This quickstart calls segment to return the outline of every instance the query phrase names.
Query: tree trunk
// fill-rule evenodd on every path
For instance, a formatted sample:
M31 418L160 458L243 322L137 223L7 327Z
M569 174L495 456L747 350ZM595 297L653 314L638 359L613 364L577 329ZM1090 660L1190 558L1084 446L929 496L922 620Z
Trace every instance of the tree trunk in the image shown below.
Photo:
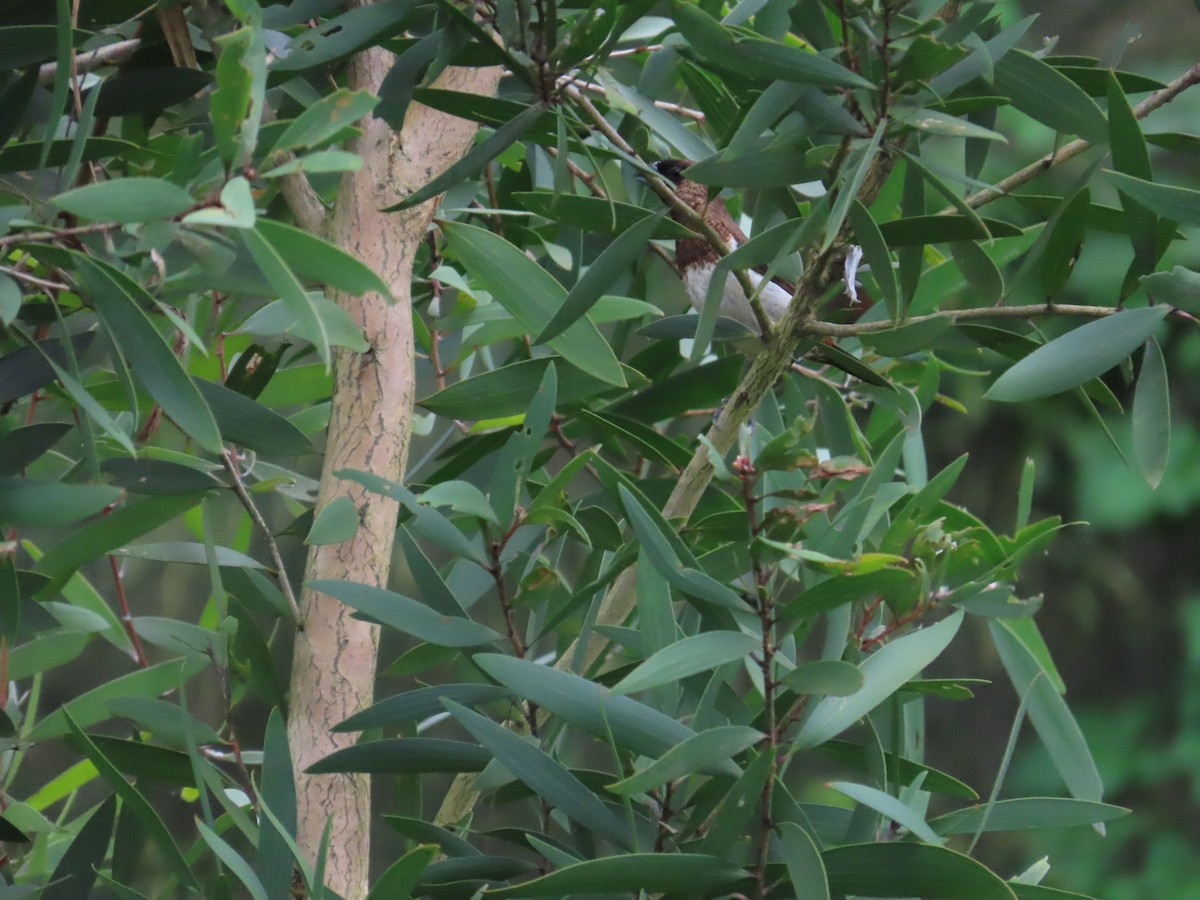
M383 587L388 581L397 517L397 504L332 474L343 468L366 470L391 480L401 480L410 436L414 386L411 281L413 258L437 205L435 201L401 213L381 213L459 159L471 145L477 125L412 104L399 133L376 118L362 122L363 135L352 148L363 157L363 168L344 177L331 218L330 240L377 271L390 286L394 300L378 295L335 297L357 320L371 349L362 354L340 349L335 354L332 411L316 514L337 496L350 496L362 522L355 537L341 544L312 547L304 580L343 579ZM305 589L301 598L302 626L296 637L290 691L289 741L297 772L298 842L315 859L327 819L332 822L325 881L347 900L365 897L368 888L370 784L367 775L304 776L303 769L330 753L355 742L355 735L331 733L333 725L372 702L379 629L350 617L350 610L327 595ZM377 91L395 58L387 51L372 47L351 61L349 87ZM436 81L434 87L489 95L495 92L501 69L447 69Z

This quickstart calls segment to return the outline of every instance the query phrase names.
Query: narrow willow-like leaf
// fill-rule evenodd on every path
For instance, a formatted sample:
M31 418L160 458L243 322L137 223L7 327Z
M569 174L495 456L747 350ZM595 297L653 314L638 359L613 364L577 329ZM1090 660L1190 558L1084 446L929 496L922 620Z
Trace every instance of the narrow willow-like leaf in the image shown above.
M616 694L628 694L676 681L699 672L710 670L733 660L743 658L756 649L761 649L761 639L743 633L717 631L693 635L662 649L643 662L611 689Z
M892 842L848 845L824 851L822 857L832 890L841 893L873 897L935 897L950 900L1016 900L1012 888L996 874L969 857L948 849L925 844Z
M863 661L860 667L864 677L864 688L847 697L825 697L816 704L796 735L795 748L800 749L816 746L834 737L872 710L940 655L958 630L964 614L960 610L936 624L890 642Z
M830 895L827 877L818 847L810 836L797 823L788 821L779 824L778 833L788 874L796 900L829 900Z
M163 179L144 177L126 177L109 181L97 182L73 189L52 198L51 202L61 209L88 220L133 223L173 218L193 205L192 197L181 187Z
M739 726L722 726L700 732L670 750L655 762L631 776L608 786L607 790L620 795L631 795L646 792L667 782L703 771L729 759L763 738L763 734L755 729Z
M530 898L549 897L560 898L576 894L637 894L640 890L652 893L688 892L703 884L705 890L715 891L746 876L741 868L717 856L685 853L635 853L590 860L558 870L540 878L510 887L485 890L481 896L488 898Z
M1100 775L1080 728L1060 694L1056 691L1032 653L1010 632L1004 620L988 620L988 627L1001 659L1019 696L1030 691L1029 716L1056 769L1074 798L1099 802L1104 792Z
M127 781L76 723L63 707L62 713L64 733L69 731L78 745L123 802L133 813L163 856L165 862L172 873L184 886L198 892L200 888L185 858L172 838L163 821L140 791ZM172 666L172 673L177 675L178 667Z
M306 584L310 589L322 592L341 601L371 619L428 642L449 647L475 646L500 640L502 635L483 625L465 618L444 616L417 601L399 594L359 583L337 580L319 580Z
M486 288L531 335L540 333L553 318L566 298L566 291L549 273L531 260L518 248L500 236L475 226L458 223L444 223L443 228L450 248L479 284ZM594 325L585 318L578 319L555 338L549 341L549 346L578 368L612 385L624 386L626 381L613 351Z
M1036 797L997 801L989 807L970 807L928 820L929 826L940 835L973 834L982 823L986 832L998 832L1089 825L1112 820L1129 814L1130 810L1122 807L1091 801L1063 798Z
M575 822L623 849L632 849L633 843L627 826L560 763L539 748L526 742L514 732L473 711L446 699L444 706L459 723L488 749L499 762L515 777L524 783L546 802L557 808Z
M1132 432L1135 456L1144 477L1151 488L1158 488L1168 463L1171 431L1170 396L1165 358L1157 341L1152 337L1145 346L1132 408Z
M1050 396L1080 385L1115 366L1146 341L1171 310L1161 305L1121 311L1081 326L1047 343L1014 365L996 380L985 396L992 400L1015 402Z
M926 843L942 847L944 840L932 830L921 815L898 798L870 786L846 782L830 782L827 787L844 794L859 803L877 811L898 825L903 826Z

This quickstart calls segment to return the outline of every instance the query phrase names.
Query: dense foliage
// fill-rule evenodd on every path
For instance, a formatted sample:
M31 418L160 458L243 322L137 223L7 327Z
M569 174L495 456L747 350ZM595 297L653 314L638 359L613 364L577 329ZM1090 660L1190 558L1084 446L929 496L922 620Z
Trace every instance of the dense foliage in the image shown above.
M581 4L393 0L350 9L325 0L173 4L0 2L0 669L10 686L3 727L7 896L288 896L294 885L322 897L325 848L296 845L296 786L285 728L288 650L297 627L298 552L347 542L361 525L350 497L326 497L314 516L320 449L329 439L331 366L372 352L336 296L388 293L388 279L300 220L286 185L302 181L327 204L362 162L344 146L367 114L400 128L414 103L482 124L474 149L400 205L446 196L416 254L417 433L404 484L360 470L339 477L399 503L398 570L389 589L337 579L309 584L385 630L377 702L336 727L363 737L309 771L371 773L391 799L377 824L406 842L380 841L371 896L639 896L1054 898L1068 896L1035 855L1021 871L994 871L975 857L997 832L1103 824L1128 812L1110 804L1035 618L1043 599L1021 590L1021 564L1053 548L1061 520L1032 518L1034 465L1026 463L1012 523L990 524L951 500L958 481L994 477L964 457L932 472L921 425L931 407L965 408L947 385L987 385L988 401L1028 403L1066 391L1101 424L1131 417L1131 467L1156 486L1166 469L1170 427L1166 363L1154 335L1193 324L1200 278L1168 255L1200 215L1200 192L1156 182L1149 151L1190 152L1194 135L1142 132L1141 119L1200 80L1200 66L1170 84L1043 47L1003 3L918 0ZM760 266L797 282L792 308L762 336L717 314L719 290L693 316L669 254L673 239L710 232L649 165L667 156L697 160L687 176L720 191L752 239L718 263L716 285ZM926 763L925 706L971 701L973 673L939 670L938 657L968 631L996 652L1020 702L994 781L972 786ZM1085 304L1060 304L1083 243L1100 232L1121 236L1124 276ZM1026 718L1056 774L1055 796L1009 797L1004 778ZM371 45L397 54L378 96L346 87L348 59ZM495 98L433 85L450 66L505 68ZM1042 135L1041 155L999 170L988 152L1017 127ZM1060 166L1073 177L1068 191L1039 192L1039 176Z

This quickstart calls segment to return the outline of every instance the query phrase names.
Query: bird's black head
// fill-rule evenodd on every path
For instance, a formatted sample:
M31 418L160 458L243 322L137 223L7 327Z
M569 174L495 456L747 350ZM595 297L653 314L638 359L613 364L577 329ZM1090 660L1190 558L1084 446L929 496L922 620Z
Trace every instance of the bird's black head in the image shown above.
M654 169L663 177L674 184L678 186L683 179L683 173L688 167L692 165L692 161L684 159L664 159L653 164Z

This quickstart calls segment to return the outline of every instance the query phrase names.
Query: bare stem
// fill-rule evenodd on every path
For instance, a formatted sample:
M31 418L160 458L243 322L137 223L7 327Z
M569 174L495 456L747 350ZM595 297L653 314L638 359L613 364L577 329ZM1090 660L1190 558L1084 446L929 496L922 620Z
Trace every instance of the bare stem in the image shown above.
M231 477L234 491L255 525L262 533L267 544L275 570L276 580L293 613L294 620L297 625L301 624L301 617L298 603L288 577L278 544L246 488L232 451L226 450L222 455L222 460Z
M905 325L946 318L952 322L993 318L1031 318L1052 315L1058 315L1089 318L1102 318L1120 310L1113 307L1047 303L1011 307L1001 306L992 306L947 310L942 310L924 315L910 317L904 320ZM897 323L889 320L843 324L818 321L808 322L804 328L804 334L837 337L848 337L887 331L896 327Z

